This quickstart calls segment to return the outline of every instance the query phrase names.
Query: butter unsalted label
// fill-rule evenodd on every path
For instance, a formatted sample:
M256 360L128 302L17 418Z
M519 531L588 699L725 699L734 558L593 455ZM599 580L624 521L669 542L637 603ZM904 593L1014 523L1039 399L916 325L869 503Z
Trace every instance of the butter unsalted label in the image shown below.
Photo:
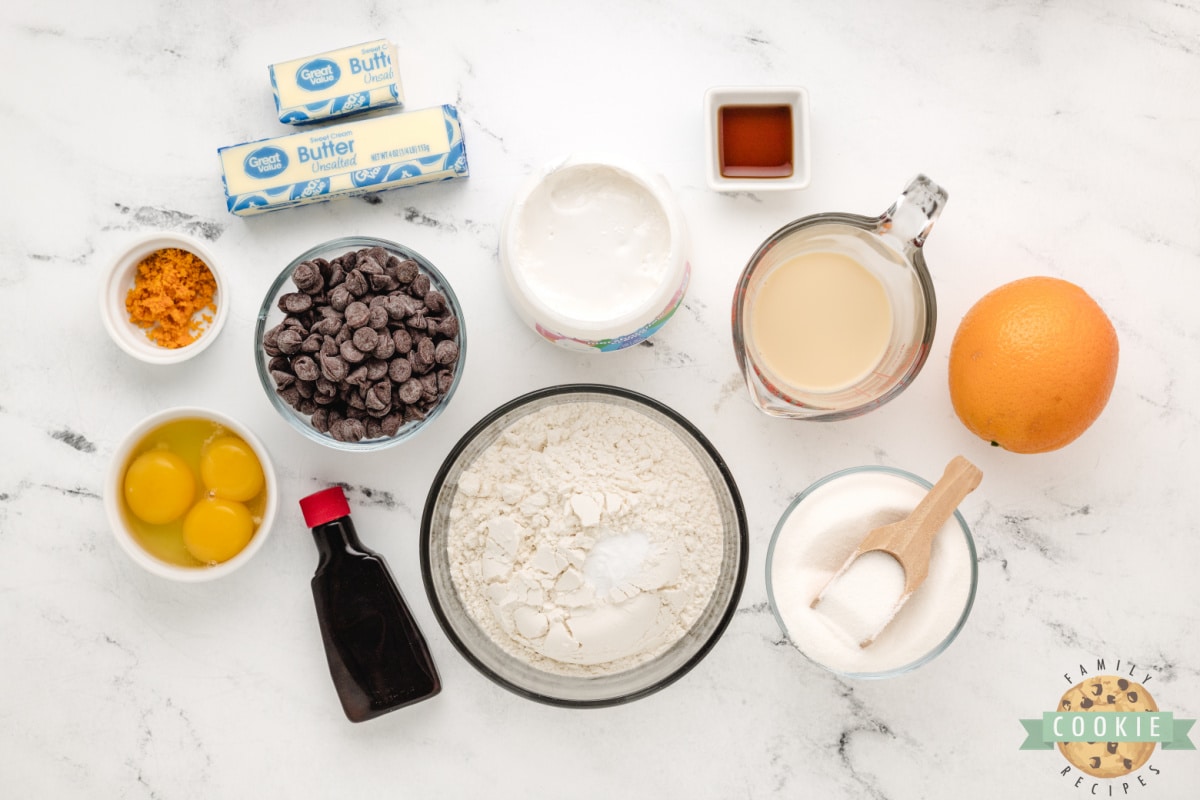
M351 196L434 181L468 177L469 170L461 127L455 106L447 105L416 111L376 117L218 149L229 212L245 216L343 196Z
M275 102L281 123L304 124L376 108L402 105L404 97L398 71L395 45L385 40L379 40L273 65L269 69Z

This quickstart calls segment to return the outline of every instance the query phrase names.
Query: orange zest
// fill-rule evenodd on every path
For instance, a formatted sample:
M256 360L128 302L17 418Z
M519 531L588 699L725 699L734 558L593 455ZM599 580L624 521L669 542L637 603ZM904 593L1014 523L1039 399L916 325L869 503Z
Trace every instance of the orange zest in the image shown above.
M162 347L176 349L192 343L203 333L205 326L212 322L212 314L201 313L207 310L215 312L216 281L208 267L196 254L177 248L163 248L152 253L139 263L133 288L126 295L125 306L131 322L146 330L147 337Z

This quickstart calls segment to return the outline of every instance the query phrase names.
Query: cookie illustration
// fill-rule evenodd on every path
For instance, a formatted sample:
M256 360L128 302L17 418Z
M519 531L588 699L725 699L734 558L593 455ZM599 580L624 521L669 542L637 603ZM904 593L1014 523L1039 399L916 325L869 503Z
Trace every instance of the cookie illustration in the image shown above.
M1074 686L1063 695L1058 706L1058 711L1073 712L1097 712L1101 711L1134 712L1159 711L1156 703L1144 687L1125 678L1109 675L1101 675L1084 681ZM1138 769L1148 761L1155 747L1155 742L1059 742L1058 747L1066 759L1073 765L1089 775L1100 778L1113 778L1126 775Z

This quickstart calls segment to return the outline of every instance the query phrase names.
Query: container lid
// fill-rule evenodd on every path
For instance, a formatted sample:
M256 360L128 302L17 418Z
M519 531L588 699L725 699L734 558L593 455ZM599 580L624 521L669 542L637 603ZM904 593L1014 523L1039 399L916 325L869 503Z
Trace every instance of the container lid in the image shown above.
M686 227L681 210L665 179L637 164L599 154L581 154L554 160L532 174L518 189L502 223L499 253L504 281L510 301L527 324L545 334L588 341L620 338L658 320L682 294L688 272Z
M306 525L311 529L327 523L350 515L350 509L341 486L334 486L302 498L299 502Z

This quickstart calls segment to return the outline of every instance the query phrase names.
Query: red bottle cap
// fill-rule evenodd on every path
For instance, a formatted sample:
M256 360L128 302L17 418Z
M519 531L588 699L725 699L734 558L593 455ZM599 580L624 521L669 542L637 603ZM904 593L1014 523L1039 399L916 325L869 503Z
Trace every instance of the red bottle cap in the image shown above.
M350 509L343 490L340 486L334 486L302 498L299 502L306 525L311 529L340 518L349 516Z

